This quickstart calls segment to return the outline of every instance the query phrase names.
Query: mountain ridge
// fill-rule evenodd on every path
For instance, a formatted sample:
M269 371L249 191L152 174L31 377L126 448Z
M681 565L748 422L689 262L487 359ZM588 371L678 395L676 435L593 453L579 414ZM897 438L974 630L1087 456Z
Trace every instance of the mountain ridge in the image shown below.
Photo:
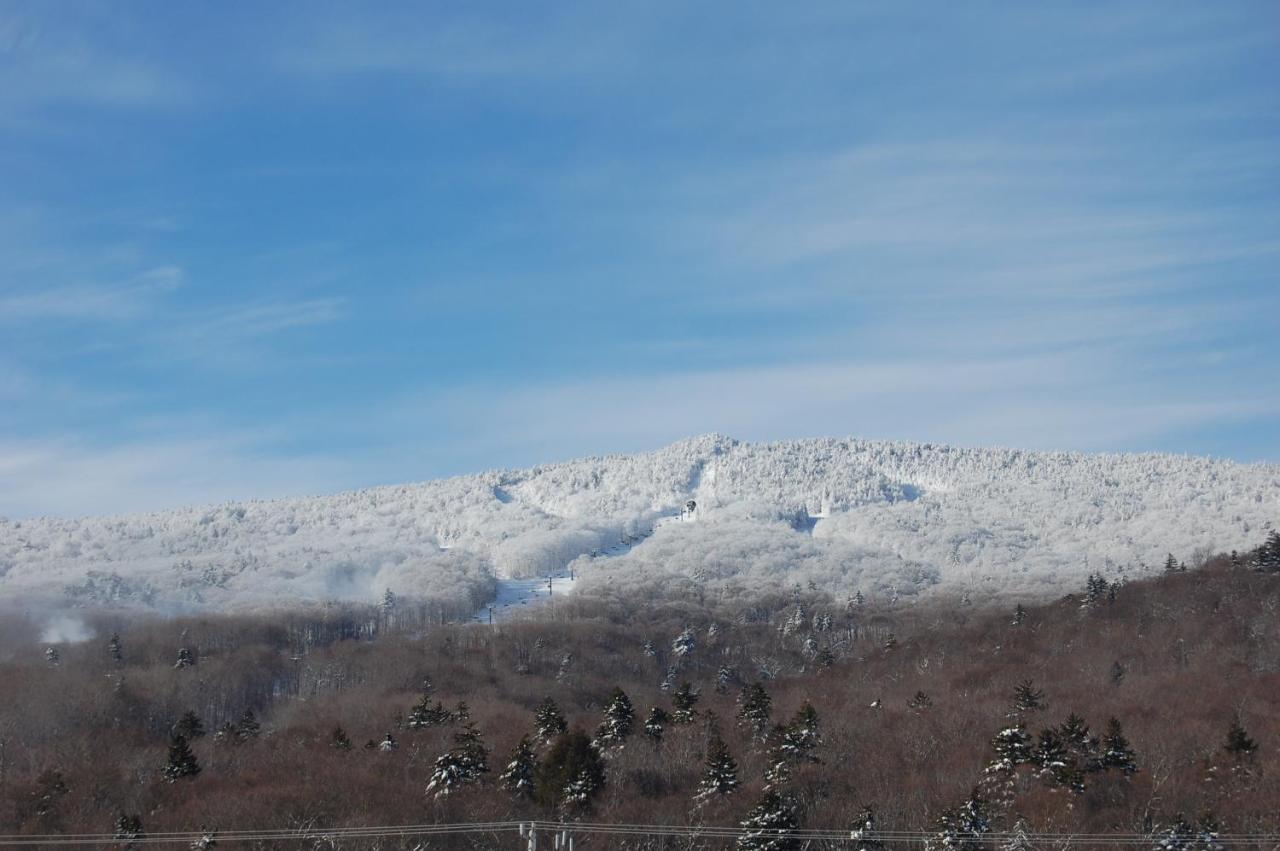
M0 594L80 605L135 605L181 611L267 605L281 601L372 600L385 591L441 599L462 608L483 602L498 577L533 576L576 564L587 579L582 590L685 583L694 573L741 592L803 580L829 585L833 591L909 595L963 582L1041 595L1079 582L1082 571L1122 575L1149 569L1163 553L1252 546L1280 513L1280 466L1169 454L1049 452L837 437L749 443L714 433L695 436L647 453L615 454L318 496L232 502L110 517L0 519ZM626 538L644 542L598 565L592 555ZM692 515L682 513L689 499L698 503Z

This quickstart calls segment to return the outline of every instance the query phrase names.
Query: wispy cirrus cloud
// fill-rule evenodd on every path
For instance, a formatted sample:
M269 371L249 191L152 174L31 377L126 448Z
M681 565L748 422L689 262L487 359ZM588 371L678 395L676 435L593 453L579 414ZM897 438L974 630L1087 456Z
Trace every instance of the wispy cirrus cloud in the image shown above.
M136 318L156 307L158 298L180 288L185 278L183 268L176 266L159 266L141 272L122 284L111 285L91 284L12 289L0 293L0 322L29 322L47 320L119 321Z

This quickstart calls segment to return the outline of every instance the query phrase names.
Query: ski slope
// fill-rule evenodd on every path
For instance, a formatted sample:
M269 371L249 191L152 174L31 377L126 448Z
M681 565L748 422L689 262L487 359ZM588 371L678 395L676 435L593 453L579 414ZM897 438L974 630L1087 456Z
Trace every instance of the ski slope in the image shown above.
M244 502L117 517L0 519L0 603L186 611L231 610L348 600L375 601L386 591L434 601L466 615L536 605L540 577L576 575L573 594L624 595L631 601L708 593L725 600L806 583L840 594L903 598L952 589L1042 596L1076 588L1090 571L1118 578L1153 570L1169 552L1188 560L1210 550L1254 547L1280 517L1280 466L1166 455L1053 453L849 439L821 439L752 444L708 434L644 454L610 456L318 497Z

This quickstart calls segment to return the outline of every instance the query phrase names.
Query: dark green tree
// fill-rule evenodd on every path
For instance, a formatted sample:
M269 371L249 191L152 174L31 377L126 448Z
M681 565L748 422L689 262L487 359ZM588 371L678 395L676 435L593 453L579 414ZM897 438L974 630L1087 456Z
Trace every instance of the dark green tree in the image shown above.
M201 770L197 760L186 739L181 735L174 735L169 746L167 763L163 773L166 779L171 783L183 778L197 776Z
M603 751L622 746L629 735L634 723L634 710L631 702L625 692L620 687L615 687L603 710L604 717L597 729L594 744Z
M703 776L694 798L703 801L713 797L726 796L732 794L740 784L738 777L738 766L718 730L713 729L710 734L706 752Z
M538 741L543 744L549 743L564 733L568 729L566 720L555 701L550 697L545 697L535 709L535 735Z
M605 782L605 766L599 751L583 731L575 729L558 737L535 773L535 798L545 806L571 812L578 812L588 809L594 797L603 789Z
M672 716L672 721L677 724L684 724L691 723L697 714L695 707L700 697L688 681L682 683L672 696L673 711Z
M755 739L763 739L768 731L771 720L772 701L771 697L760 682L755 682L743 687L738 697L736 717L739 725L749 728Z
M1238 715L1232 719L1223 748L1229 755L1238 760L1252 755L1257 749L1257 743L1251 739L1243 727Z
M173 728L174 733L181 736L190 741L203 737L206 733L202 722L198 715L192 710L187 710L175 724Z
M740 851L794 851L801 846L794 834L800 826L795 805L787 798L775 790L768 790L740 824L744 831L738 839L737 846Z
M663 708L654 706L650 711L643 725L643 731L645 736L656 745L660 744L663 738L666 726L670 720L669 715Z
M533 743L528 735L521 737L513 751L508 763L499 776L499 782L503 789L519 797L532 797L535 789L535 780L537 768L537 759Z

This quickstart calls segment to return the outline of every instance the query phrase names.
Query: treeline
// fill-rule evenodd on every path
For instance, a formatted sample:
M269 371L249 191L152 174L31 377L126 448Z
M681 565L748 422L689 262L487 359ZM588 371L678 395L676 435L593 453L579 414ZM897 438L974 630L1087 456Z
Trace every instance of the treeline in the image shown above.
M928 830L938 848L1032 847L1035 833L1119 833L1148 835L1152 847L1214 847L1219 835L1280 830L1280 561L1274 534L1261 548L1122 585L1093 576L1080 592L1050 603L1005 608L971 593L968 600L889 608L800 588L728 614L688 604L640 613L571 600L541 621L433 626L404 613L404 600L322 614L186 619L129 624L103 619L89 642L49 646L8 621L0 667L0 834L115 833L124 848L148 832L203 830L210 845L226 830L558 818L625 823L742 825L756 832L744 848L791 847L784 833L797 827L848 830L864 848L894 847L886 832ZM592 847L661 848L672 839L597 838Z

